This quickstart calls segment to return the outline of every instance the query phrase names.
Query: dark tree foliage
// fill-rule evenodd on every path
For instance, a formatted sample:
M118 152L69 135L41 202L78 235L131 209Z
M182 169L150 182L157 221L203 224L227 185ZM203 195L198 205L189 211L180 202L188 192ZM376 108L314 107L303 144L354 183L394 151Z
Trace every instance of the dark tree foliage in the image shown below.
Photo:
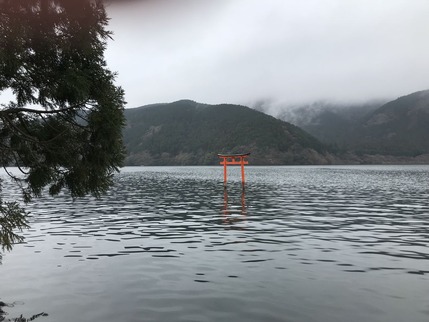
M123 110L124 106L123 90L114 84L115 74L108 70L104 57L106 43L111 34L105 29L108 21L103 3L99 0L0 0L0 94L6 90L13 93L15 100L1 103L0 112L0 166L14 165L20 168L22 175L12 177L20 187L25 201L40 196L46 186L52 196L66 189L75 197L91 194L98 196L111 185L114 172L122 165L124 154L121 131L124 124ZM7 245L19 240L19 236L9 233L15 228L25 227L25 213L15 202L5 203L0 200L0 242Z

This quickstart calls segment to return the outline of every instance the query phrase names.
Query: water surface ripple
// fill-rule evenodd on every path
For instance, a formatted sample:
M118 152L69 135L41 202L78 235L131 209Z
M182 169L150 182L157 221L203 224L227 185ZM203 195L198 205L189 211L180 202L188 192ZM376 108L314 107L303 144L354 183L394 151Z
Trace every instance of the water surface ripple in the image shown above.
M246 190L241 189L239 172L232 168L227 191L222 186L222 169L218 167L192 167L126 168L115 178L115 186L101 200L90 197L73 200L65 194L36 200L27 206L31 213L31 229L24 232L27 241L5 255L0 270L1 299L26 304L13 307L9 312L34 314L43 311L50 313L43 321L340 321L429 321L429 166L356 166L350 167L248 167ZM6 179L4 191L9 198L19 198L18 190Z

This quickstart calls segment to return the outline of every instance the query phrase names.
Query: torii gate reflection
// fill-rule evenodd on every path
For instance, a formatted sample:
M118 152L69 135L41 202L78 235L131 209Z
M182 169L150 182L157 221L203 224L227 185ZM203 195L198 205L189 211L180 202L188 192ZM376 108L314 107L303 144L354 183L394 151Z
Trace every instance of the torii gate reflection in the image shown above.
M248 164L248 161L246 159L251 153L246 153L244 154L217 154L223 160L219 163L224 166L224 205L223 209L224 219L224 223L231 223L240 221L244 221L246 219L247 211L245 195L245 178L244 165ZM241 211L234 211L228 208L228 203L227 178L227 165L241 165L241 181L242 185L241 194ZM230 217L234 213L240 213L240 217Z
M230 208L229 207L229 203L228 192L226 188L224 190L224 196L223 217L223 222L226 224L232 224L238 222L245 221L247 216L247 210L245 196L245 189L241 189L241 209L234 210Z

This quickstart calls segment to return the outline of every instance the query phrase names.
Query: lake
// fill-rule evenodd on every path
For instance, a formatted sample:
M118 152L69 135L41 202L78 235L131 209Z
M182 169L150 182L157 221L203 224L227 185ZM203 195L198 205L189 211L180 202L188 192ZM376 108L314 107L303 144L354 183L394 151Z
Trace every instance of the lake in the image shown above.
M36 320L41 322L104 321L237 321L360 322L364 321L429 322L429 166L322 166L246 167L246 189L241 189L239 168L229 168L228 190L223 189L223 168L219 167L145 167L125 168L115 178L115 185L101 200L89 197L73 201L67 194L35 200L29 204L31 228L24 232L26 243L15 246L11 253L4 253L0 267L0 299L14 306L4 308L10 318L22 315L29 317L43 311L50 315ZM13 199L20 195L10 181L5 181L2 194Z

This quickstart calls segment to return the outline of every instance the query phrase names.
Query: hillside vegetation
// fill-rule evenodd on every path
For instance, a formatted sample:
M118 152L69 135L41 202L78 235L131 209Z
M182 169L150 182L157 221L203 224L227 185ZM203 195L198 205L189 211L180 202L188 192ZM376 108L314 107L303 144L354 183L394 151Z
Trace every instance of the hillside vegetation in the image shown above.
M201 104L188 100L183 100L167 104L158 104L125 110L127 125L124 131L124 141L126 145L128 155L126 161L126 165L212 165L218 163L217 153L231 153L252 152L249 161L253 164L320 164L331 163L330 156L326 151L326 147L311 135L293 125L244 106L226 104L216 105Z
M282 111L279 116L282 119L293 123L307 131L325 144L336 146L341 152L350 152L359 155L378 155L400 157L414 157L429 153L429 90L413 93L377 106L377 102L356 106L335 106L329 105L313 106L303 106Z
M292 106L279 111L278 118L296 125L309 133L324 143L337 146L345 149L350 148L350 145L357 133L359 133L358 127L363 119L368 115L387 102L378 100L360 104L335 104L327 102L317 102L306 105Z
M307 105L284 110L279 113L281 120L244 106L227 104L215 105L202 104L188 100L184 100L166 104L156 104L125 110L127 125L123 133L127 151L126 165L213 165L218 163L217 153L234 153L251 152L250 164L380 164L429 163L429 90L414 93L386 103L380 101L357 105L341 106L324 103ZM293 121L296 125L284 121Z
M387 103L365 117L360 123L352 146L357 152L373 154L387 154L399 156L415 156L429 152L429 90L425 90L408 95Z

